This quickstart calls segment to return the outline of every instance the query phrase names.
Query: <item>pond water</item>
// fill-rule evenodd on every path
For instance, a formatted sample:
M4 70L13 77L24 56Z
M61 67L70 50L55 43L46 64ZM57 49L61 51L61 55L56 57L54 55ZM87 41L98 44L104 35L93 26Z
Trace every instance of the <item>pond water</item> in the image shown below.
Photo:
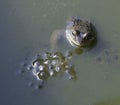
M119 13L120 7L119 5L120 1L118 0L59 0L1 0L0 3L0 57L1 61L0 66L0 103L3 105L52 105L115 105L120 105L120 56L120 51L119 47L120 39L120 15ZM39 81L34 77L32 73L25 70L28 64L30 64L34 57L39 54L43 54L48 48L50 36L53 31L57 29L64 29L66 25L66 20L72 16L79 16L82 18L89 19L95 26L97 30L98 36L98 42L96 46L89 51L86 52L79 55L75 55L72 60L75 66L75 71L78 79L73 80L69 80L66 76L62 74L52 78L45 82L43 87L39 86ZM64 46L63 52L68 50L69 46Z

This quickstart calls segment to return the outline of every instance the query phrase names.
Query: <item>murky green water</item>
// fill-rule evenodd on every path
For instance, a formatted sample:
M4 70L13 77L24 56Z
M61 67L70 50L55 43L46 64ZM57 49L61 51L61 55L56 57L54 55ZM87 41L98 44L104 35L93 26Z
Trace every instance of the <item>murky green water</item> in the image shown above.
M120 15L119 13L120 9L119 5L120 1L116 0L54 0L1 0L0 3L0 57L1 61L0 66L0 103L3 105L52 105L120 105L120 69L120 51L119 47L120 39L120 19ZM98 35L98 42L96 46L91 50L87 52L80 55L76 55L73 59L75 65L77 76L77 80L68 80L65 75L60 75L54 78L49 79L45 85L43 89L37 89L37 81L30 72L19 73L17 72L21 69L21 65L25 62L30 63L31 59L35 57L37 54L42 53L46 51L46 47L49 43L50 36L52 32L56 29L61 29L65 28L66 24L66 20L71 16L76 16L76 15L82 18L90 19L95 25L97 29Z

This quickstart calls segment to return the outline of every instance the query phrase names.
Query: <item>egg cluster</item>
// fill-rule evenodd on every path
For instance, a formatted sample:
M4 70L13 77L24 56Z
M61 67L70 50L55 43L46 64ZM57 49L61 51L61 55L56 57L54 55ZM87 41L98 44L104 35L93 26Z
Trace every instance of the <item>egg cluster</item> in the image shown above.
M64 74L68 76L67 77L70 79L76 79L76 74L74 65L72 63L72 52L69 51L64 54L60 52L56 51L58 52L47 52L42 55L38 55L32 62L31 66L32 70L31 68L33 74L37 79L38 80L43 80L43 81L47 80L51 77L54 77L60 74Z

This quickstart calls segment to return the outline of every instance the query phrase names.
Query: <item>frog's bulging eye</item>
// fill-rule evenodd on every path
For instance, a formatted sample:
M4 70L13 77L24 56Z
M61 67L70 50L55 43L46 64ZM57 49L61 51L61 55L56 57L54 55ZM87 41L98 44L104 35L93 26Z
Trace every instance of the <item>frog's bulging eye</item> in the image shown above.
M76 36L76 31L73 31L72 34L74 36Z
M81 35L80 34L80 31L78 30L74 30L72 33L72 35L77 36Z

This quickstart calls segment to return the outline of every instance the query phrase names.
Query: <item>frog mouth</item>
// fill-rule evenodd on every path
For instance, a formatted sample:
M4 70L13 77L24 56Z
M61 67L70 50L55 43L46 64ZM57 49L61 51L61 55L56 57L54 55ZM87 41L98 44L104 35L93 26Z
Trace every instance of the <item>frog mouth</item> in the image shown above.
M86 38L87 34L87 33L82 34L84 33L80 33L80 35L76 36L73 41L74 44L81 47L85 45L85 43L84 39Z

